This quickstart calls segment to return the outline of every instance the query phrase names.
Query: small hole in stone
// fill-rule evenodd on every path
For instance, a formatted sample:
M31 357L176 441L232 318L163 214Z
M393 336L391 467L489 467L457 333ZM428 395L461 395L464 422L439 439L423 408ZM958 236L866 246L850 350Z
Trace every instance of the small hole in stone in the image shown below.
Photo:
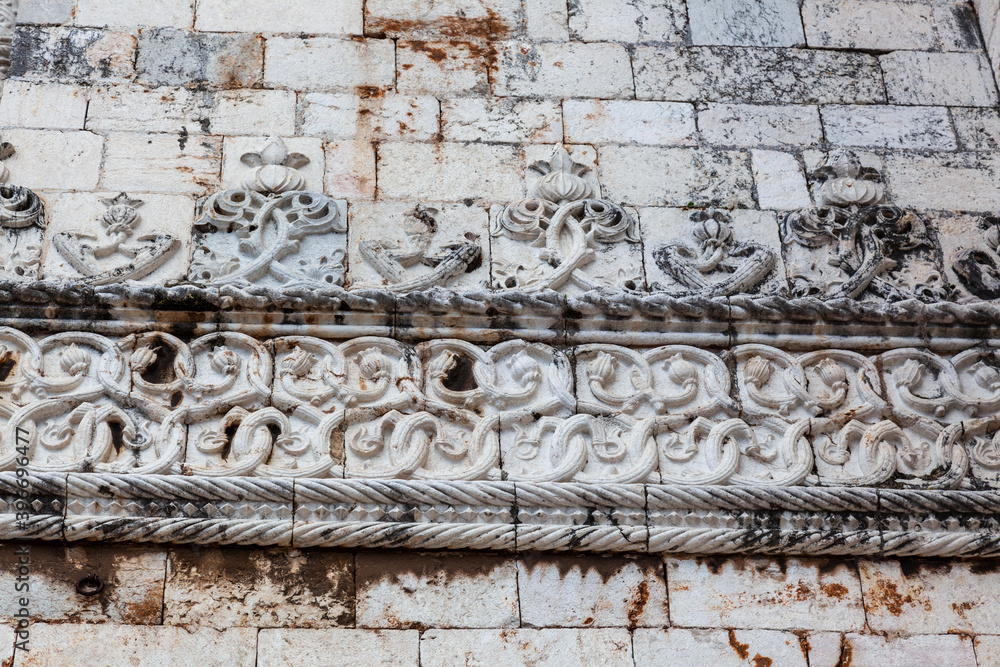
M463 355L455 355L453 365L447 372L445 377L442 382L443 386L450 391L466 391L478 388L473 372L473 362L468 358Z

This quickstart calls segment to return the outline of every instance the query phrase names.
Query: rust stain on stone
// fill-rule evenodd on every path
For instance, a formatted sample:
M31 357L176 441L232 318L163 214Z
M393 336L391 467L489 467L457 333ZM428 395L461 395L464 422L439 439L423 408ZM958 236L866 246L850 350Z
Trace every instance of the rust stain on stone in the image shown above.
M794 630L793 632L798 638L800 649L808 662L809 651L811 650L811 646L808 640L808 635L806 631L798 630Z
M904 605L909 605L920 604L909 594L904 595L899 592L895 582L878 581L873 588L868 598L873 606L880 606L884 607L892 614L897 617L901 615ZM928 601L922 604L927 611L932 610Z
M853 656L853 650L845 635L841 637L841 652L839 660L836 667L851 667Z
M627 614L629 622L629 629L637 627L639 617L641 616L648 601L649 597L648 583L644 581L640 582L628 605Z
M417 40L408 42L413 51L425 53L433 62L442 62L448 58L448 54L440 44L430 45L426 42Z
M162 622L163 601L160 589L151 588L147 593L144 599L140 601L125 603L121 621L126 624L147 625L156 625Z
M767 657L762 656L758 653L752 658L753 666L756 667L771 667L773 663L773 660Z
M747 660L749 656L749 644L741 644L737 639L734 630L730 629L728 632L728 639L730 645L742 660Z
M421 31L428 33L436 33L446 37L472 37L487 40L501 39L509 33L510 29L494 10L487 10L487 16L479 18L467 18L456 16L446 16L428 21L382 18L372 19L366 33L400 35Z
M849 592L846 586L838 583L832 583L822 586L822 590L827 596L836 598L840 600L844 599Z

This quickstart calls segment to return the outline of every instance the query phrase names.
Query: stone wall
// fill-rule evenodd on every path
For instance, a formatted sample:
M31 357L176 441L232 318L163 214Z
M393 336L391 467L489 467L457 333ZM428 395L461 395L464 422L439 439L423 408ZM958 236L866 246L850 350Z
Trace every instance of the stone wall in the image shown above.
M665 664L842 667L864 665L951 664L960 667L1000 663L1000 637L996 632L998 566L994 561L872 560L756 558L636 558L560 555L391 552L179 547L173 548L31 544L33 611L31 650L14 652L14 665L85 663L109 665L197 663L207 665L506 665L527 664L652 666ZM14 546L1 551L0 587L13 588ZM104 590L92 597L76 593L75 584L92 572L104 581ZM14 644L9 628L4 629L0 654L8 660ZM17 610L8 596L0 605L0 615L10 622Z

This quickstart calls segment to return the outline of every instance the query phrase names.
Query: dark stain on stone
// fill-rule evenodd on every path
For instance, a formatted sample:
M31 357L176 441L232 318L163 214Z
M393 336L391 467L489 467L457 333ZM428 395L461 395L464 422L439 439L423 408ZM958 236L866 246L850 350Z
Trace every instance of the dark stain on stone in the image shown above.
M767 657L762 656L758 653L752 659L753 667L771 667L773 663L773 660Z
M643 581L639 583L628 604L627 610L628 624L629 629L635 629L638 625L639 619L643 612L649 598L648 582Z
M974 560L968 562L969 570L971 574L990 574L1000 572L1000 561L994 560Z
M898 560L901 572L905 578L920 578L922 571L926 571L941 575L946 575L951 572L951 567L949 563L945 561L941 561L917 559L908 559L904 558Z
M730 629L728 632L728 640L730 645L742 660L747 660L749 656L749 644L745 644L738 642L734 630Z
M840 600L844 599L849 592L846 586L838 583L825 584L821 587L823 591L827 596L836 598Z
M851 667L853 656L853 650L846 636L841 636L841 652L839 660L836 667Z
M800 647L801 650L808 663L808 658L811 647L808 638L808 632L801 630L793 630L792 632L797 636Z

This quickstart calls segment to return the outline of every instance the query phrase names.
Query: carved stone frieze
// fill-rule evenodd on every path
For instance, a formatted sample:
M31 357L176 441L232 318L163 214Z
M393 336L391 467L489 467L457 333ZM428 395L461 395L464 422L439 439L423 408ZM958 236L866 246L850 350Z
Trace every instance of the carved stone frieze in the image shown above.
M0 3L0 78L5 78L9 70L11 62L11 51L12 47L17 13L19 4L18 0L2 0Z

